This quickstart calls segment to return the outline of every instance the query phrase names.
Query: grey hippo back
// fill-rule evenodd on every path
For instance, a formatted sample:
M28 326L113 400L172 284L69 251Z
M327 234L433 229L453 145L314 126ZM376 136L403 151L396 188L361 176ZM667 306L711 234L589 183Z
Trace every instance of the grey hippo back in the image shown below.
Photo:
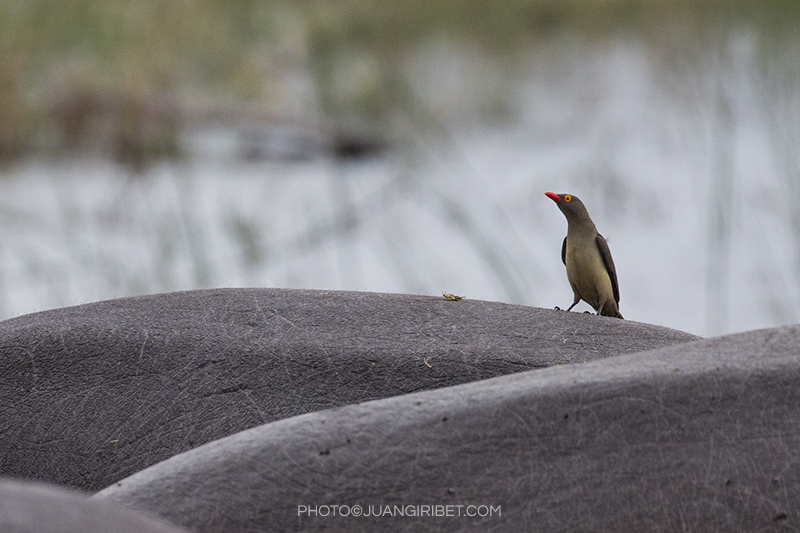
M800 325L681 344L657 350L532 371L302 415L253 428L168 459L115 484L92 497L158 515L198 532L323 531L329 532L454 531L629 532L745 532L800 531Z
M153 518L136 513L115 504L90 499L84 494L38 483L4 480L0 480L0 533L186 533L186 531Z
M479 301L449 301L436 297L324 291L264 289L222 289L127 298L25 315L0 323L0 476L34 479L94 491L170 457L203 444L272 421L329 408L480 380L510 373L640 351L697 339L686 333L629 321Z

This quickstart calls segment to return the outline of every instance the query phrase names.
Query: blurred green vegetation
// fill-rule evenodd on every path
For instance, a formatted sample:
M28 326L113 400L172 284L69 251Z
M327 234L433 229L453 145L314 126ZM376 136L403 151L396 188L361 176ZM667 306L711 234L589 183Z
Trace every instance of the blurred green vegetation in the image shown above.
M294 105L334 121L355 118L387 124L414 99L404 64L411 50L430 39L445 39L506 57L527 51L539 40L564 31L598 39L613 31L630 29L649 36L674 22L698 25L691 35L698 39L713 25L751 24L759 38L777 47L775 35L795 31L800 15L800 2L793 0L662 1L656 0L327 0L258 1L250 0L67 0L63 2L0 0L0 161L10 161L33 152L95 149L110 153L119 161L139 168L152 157L178 155L177 132L188 115L217 106L246 104L267 114L284 112L296 77L308 77L313 101ZM364 64L362 77L353 74L353 62Z

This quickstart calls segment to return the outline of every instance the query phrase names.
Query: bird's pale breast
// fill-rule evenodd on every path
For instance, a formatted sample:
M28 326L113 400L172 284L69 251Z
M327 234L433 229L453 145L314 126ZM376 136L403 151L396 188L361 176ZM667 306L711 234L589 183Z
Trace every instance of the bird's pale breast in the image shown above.
M593 238L586 242L577 242L581 237L573 235L567 238L566 267L568 279L573 289L580 298L597 310L601 301L609 301L614 299L611 281ZM573 246L571 239L576 241Z

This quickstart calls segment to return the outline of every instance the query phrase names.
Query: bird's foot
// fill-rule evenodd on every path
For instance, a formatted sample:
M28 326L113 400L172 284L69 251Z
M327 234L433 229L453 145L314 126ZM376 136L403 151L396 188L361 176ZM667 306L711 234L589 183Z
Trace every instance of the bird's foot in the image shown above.
M556 306L555 305L554 310L561 311L563 310L558 306Z
M584 314L594 314L588 311L584 311L583 315Z

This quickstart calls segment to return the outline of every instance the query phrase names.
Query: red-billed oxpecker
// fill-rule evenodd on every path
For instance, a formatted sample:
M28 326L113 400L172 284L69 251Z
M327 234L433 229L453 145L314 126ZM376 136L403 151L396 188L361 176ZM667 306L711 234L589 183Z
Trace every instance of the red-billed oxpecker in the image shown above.
M563 242L561 253L562 261L566 267L568 280L573 290L574 301L567 311L571 310L582 299L596 310L598 315L623 318L618 307L620 297L615 266L606 240L599 233L586 208L579 198L573 195L545 192L546 196L554 201L566 218L568 223L567 235Z

